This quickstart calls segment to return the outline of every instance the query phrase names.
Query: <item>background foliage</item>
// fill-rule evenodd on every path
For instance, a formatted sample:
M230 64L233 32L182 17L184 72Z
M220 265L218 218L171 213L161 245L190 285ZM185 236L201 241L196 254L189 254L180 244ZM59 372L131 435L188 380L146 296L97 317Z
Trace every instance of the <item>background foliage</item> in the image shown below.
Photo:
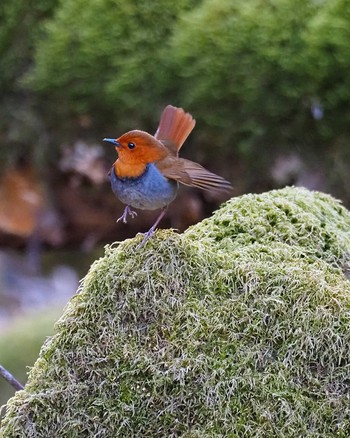
M0 110L0 149L1 155L0 166L2 167L25 153L36 156L37 140L42 138L44 120L41 121L32 108L31 89L22 86L21 82L33 61L35 41L41 39L42 24L52 13L57 4L57 0L16 0L12 1L3 0L0 7L0 58L1 62L0 77L0 91L2 98Z
M258 190L278 184L271 176L271 168L279 155L299 154L306 172L317 169L321 176L321 188L331 191L349 202L347 169L350 110L348 104L350 93L349 72L350 62L350 3L345 0L326 0L322 2L295 0L203 0L159 1L92 0L88 3L78 0L30 2L3 0L2 21L6 24L0 32L0 43L3 68L0 73L0 87L10 101L15 94L16 110L10 111L3 121L1 146L4 158L23 155L23 143L40 164L56 154L62 141L84 136L95 141L107 133L117 133L136 127L154 131L162 107L169 102L183 106L194 114L200 124L192 138L195 145L190 154L193 158L214 162L226 172L226 176L239 181L239 190ZM280 183L295 183L298 179L295 175Z

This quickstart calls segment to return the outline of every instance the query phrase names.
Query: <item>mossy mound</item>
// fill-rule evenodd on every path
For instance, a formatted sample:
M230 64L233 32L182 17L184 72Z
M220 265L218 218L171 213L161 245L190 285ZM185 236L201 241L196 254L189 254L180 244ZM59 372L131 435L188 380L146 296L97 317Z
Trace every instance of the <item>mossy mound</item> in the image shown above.
M259 195L249 195L230 200L210 218L179 235L171 231L161 231L140 250L136 250L140 237L107 247L104 257L95 262L57 325L57 333L43 347L25 388L11 399L1 430L3 437L263 437L346 437L350 435L350 283L348 279L350 244L350 213L330 196L301 189L287 188Z

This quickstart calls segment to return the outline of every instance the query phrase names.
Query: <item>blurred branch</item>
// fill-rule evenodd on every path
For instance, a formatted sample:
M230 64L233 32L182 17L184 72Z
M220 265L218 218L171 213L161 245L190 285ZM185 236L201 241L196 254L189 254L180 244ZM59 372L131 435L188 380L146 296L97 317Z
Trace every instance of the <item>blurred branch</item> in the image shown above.
M24 388L22 384L16 379L15 380L14 376L1 365L0 366L0 375L12 386L17 390L21 390Z

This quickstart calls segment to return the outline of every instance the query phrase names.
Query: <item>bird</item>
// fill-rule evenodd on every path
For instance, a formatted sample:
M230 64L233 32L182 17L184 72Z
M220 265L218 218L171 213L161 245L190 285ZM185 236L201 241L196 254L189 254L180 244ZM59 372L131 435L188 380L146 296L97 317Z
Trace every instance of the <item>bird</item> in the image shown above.
M224 192L231 192L232 186L230 182L206 169L198 163L179 157L179 151L194 127L196 122L192 115L183 109L167 104L162 113L157 131L153 135L141 130L131 130L117 138L104 138L103 141L114 144L118 156L109 173L112 190L117 198L125 205L124 212L117 222L127 223L128 216L135 217L138 213L132 209L153 210L161 209L160 213L152 227L145 234L139 248L143 246L154 233L159 223L165 215L169 204L174 200L177 195L179 183L209 191Z

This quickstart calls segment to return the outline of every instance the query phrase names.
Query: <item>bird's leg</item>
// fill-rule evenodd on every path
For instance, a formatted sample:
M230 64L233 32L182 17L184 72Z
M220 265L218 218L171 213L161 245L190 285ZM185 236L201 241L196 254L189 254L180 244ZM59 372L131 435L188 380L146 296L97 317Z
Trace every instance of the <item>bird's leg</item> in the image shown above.
M116 222L119 222L121 220L124 222L122 223L127 223L127 219L128 213L133 219L136 215L137 217L137 212L133 211L130 207L131 206L126 205L122 216L118 218Z
M155 230L157 226L164 216L167 210L167 206L165 207L163 207L158 217L155 222L149 230L145 233L144 232L144 237L142 241L138 246L137 249L141 248L146 242L154 233Z

